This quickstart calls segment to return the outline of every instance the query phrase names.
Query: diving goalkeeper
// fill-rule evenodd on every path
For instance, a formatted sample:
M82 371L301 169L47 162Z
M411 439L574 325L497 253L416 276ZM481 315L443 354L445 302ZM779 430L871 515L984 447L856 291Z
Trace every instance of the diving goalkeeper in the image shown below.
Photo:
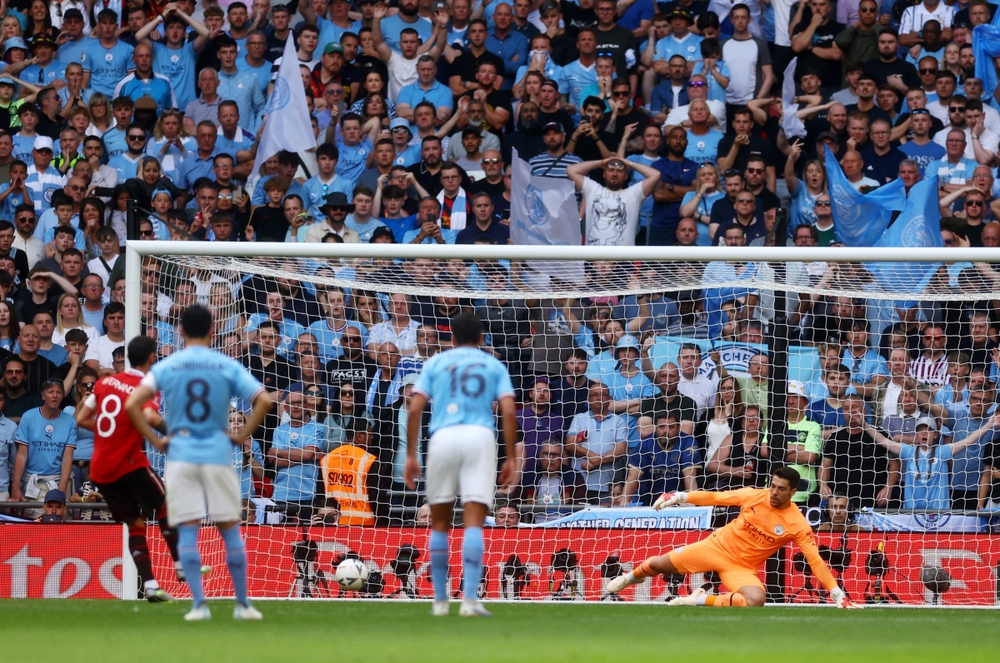
M665 493L653 504L657 510L681 504L741 506L739 517L700 541L648 559L632 571L610 581L606 590L616 593L649 577L664 574L688 574L700 572L716 571L729 592L718 596L706 596L705 590L700 588L688 595L674 598L669 605L703 605L721 607L759 607L765 603L765 591L756 571L765 560L790 541L796 541L819 581L829 591L832 601L841 608L858 608L838 585L827 565L820 556L809 525L802 513L791 501L800 480L799 472L787 467L781 467L772 472L770 488L762 489L747 488L724 492L697 491Z

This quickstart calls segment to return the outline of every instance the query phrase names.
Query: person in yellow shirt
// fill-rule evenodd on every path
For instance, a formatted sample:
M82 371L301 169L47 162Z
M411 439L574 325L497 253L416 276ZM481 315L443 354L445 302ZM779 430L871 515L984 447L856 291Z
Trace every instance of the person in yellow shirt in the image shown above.
M688 574L716 570L729 592L718 596L707 596L704 589L699 589L688 595L675 598L669 605L705 605L719 607L759 607L765 603L765 591L757 572L762 563L787 543L794 541L803 553L818 579L830 594L831 600L840 608L857 608L838 584L819 552L810 527L802 512L791 502L801 477L795 470L788 467L779 467L772 472L770 487L762 489L748 488L723 492L700 491L665 493L653 505L657 509L684 504L704 506L741 506L741 511L738 517L703 540L648 559L633 570L610 581L607 588L609 593L617 593L650 577L663 574Z

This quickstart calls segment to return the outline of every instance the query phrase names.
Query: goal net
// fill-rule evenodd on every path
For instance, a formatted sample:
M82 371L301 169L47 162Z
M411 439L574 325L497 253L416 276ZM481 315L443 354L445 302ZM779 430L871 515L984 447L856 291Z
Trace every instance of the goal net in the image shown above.
M499 488L486 531L486 570L479 590L483 599L661 601L703 586L720 592L720 579L714 574L658 578L609 598L606 582L648 557L701 539L738 516L738 509L687 506L659 512L650 507L659 492L767 487L772 468L791 465L802 477L793 500L813 526L824 558L855 602L995 606L1000 542L992 529L1000 519L1000 434L992 427L997 381L1000 278L988 250L742 248L304 245L131 242L127 281L128 331L156 336L163 356L180 348L176 314L195 301L210 306L216 316L215 347L248 366L280 403L257 435L233 452L244 495L252 597L430 597L427 507L420 487L410 491L402 482L407 400L424 360L450 345L450 317L473 310L486 322L486 349L507 364L517 390L519 431L516 485ZM825 591L796 547L789 544L759 570L771 602L825 603ZM350 555L360 558L371 572L362 592L343 592L333 579L336 564ZM213 529L201 530L204 562L224 570L225 550ZM461 583L460 510L453 535L450 592L458 593ZM168 591L185 595L172 581L167 552L159 543L154 555ZM232 594L223 570L205 581L208 596ZM238 427L248 405L234 401L230 422ZM421 431L421 460L428 440Z

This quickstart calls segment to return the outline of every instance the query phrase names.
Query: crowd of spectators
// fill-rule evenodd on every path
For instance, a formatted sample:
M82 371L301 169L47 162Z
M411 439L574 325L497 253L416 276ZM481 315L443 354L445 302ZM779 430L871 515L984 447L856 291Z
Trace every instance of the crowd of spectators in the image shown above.
M101 499L87 478L93 435L76 427L72 414L100 377L123 369L126 211L130 198L141 207L137 239L229 242L510 243L511 163L516 152L536 177L571 178L580 194L588 244L720 245L721 260L701 265L587 263L585 288L612 294L576 299L510 299L509 291L530 281L522 264L488 260L250 261L239 275L146 257L141 267L141 332L157 339L163 357L179 347L178 312L195 301L213 307L218 347L246 364L280 402L259 436L234 450L245 498L268 498L286 521L364 524L413 521L423 500L402 483L405 408L423 361L450 345L450 317L473 309L487 322L487 346L512 371L521 407L517 482L501 490L497 524L553 520L571 504L648 505L663 490L763 486L772 457L769 338L776 315L775 264L731 260L744 245L831 246L837 237L824 151L832 152L851 186L864 193L901 178L907 191L924 177L938 176L944 245L1000 247L998 156L1000 94L976 75L971 29L991 21L995 6L985 1L773 0L763 3L631 0L397 0L300 0L296 3L14 0L0 4L0 332L0 500L77 502ZM963 292L952 301L905 302L872 295L876 280L859 265L787 264L789 341L817 363L813 374L784 383L788 417L781 454L804 476L795 500L805 505L975 511L1000 504L1000 440L995 440L999 320L994 302L973 297L1000 280L990 263L944 265L929 286ZM301 154L282 152L258 164L257 149L288 36L293 37L317 149ZM795 56L794 100L807 135L791 139L783 131L782 76ZM752 354L738 372L710 348L722 341ZM371 283L407 286L388 294ZM337 278L360 287L322 285Z

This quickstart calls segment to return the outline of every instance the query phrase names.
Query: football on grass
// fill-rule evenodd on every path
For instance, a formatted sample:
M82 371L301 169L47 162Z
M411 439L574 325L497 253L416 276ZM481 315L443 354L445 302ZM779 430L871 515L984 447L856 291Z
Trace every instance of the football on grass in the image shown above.
M341 562L337 567L335 574L335 578L338 584L345 590L360 590L368 577L368 570L360 560L349 558Z

